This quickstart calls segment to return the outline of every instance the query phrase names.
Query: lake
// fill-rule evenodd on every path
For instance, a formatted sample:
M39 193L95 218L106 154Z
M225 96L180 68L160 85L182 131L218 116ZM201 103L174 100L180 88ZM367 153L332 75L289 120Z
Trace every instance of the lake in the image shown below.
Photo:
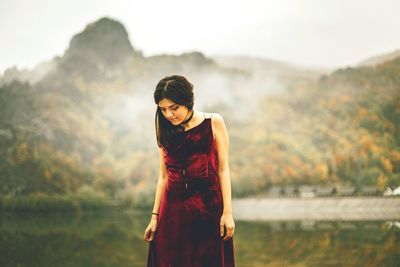
M27 266L32 267L55 267L60 266L83 267L100 267L104 266L121 267L146 266L148 243L143 240L143 232L147 225L149 217L147 213L115 209L77 213L72 212L41 214L35 213L1 214L0 225L0 266L5 267ZM284 221L252 221L236 220L236 230L234 238L236 267L291 266L295 267L306 266L380 266L400 267L400 221L381 220L357 221L298 220Z

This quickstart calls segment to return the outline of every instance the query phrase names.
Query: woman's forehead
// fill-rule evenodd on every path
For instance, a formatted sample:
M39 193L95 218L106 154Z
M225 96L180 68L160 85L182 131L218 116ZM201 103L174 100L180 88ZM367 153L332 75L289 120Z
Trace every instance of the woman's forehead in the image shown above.
M158 104L159 107L162 108L167 108L175 104L177 104L169 99L165 98L161 100L160 100Z

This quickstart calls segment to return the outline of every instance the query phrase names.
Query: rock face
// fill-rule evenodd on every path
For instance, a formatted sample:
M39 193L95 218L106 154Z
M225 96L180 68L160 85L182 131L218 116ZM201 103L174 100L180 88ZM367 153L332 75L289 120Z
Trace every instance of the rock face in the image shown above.
M70 73L74 73L78 72L90 78L95 75L111 70L125 67L129 65L135 58L142 57L141 52L135 50L132 46L129 40L128 34L124 26L119 22L110 18L104 17L92 23L88 24L84 30L73 37L61 60L60 64L64 71Z

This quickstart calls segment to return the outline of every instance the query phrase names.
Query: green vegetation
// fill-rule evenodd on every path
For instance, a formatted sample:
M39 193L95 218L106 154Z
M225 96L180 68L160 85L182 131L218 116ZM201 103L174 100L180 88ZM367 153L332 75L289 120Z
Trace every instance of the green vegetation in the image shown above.
M364 185L377 186L382 192L388 184L395 186L400 185L400 77L400 58L375 67L339 70L328 76L324 76L316 83L296 84L285 94L267 97L259 103L264 109L247 127L246 131L233 129L232 134L232 164L236 180L233 184L236 196L253 194L255 191L262 192L271 185L305 184L324 185L342 185L353 186L358 189Z
M130 45L125 29L117 21L101 19L73 38L70 46L62 57L53 59L54 68L35 83L30 83L0 78L0 190L3 206L9 209L50 207L53 200L60 209L73 208L80 205L95 206L104 201L132 207L148 207L152 205L158 174L158 153L154 134L152 100L146 98L147 106L142 104L143 91L152 89L157 80L167 73L192 73L195 81L205 79L207 85L227 86L231 90L244 90L241 86L249 83L248 94L266 89L262 83L257 90L251 87L259 83L244 71L220 66L197 51L178 56L164 55L145 58ZM230 137L230 170L234 197L265 193L272 185L305 185L353 186L358 189L364 185L376 186L382 191L387 185L400 186L400 58L373 67L365 67L340 69L315 81L312 75L297 75L297 69L286 69L283 64L278 70L288 90L260 98L258 111L251 117L240 119L234 117L239 106L244 112L248 107L231 105L230 101L207 107L207 111L220 113L224 116ZM134 115L128 123L121 118L121 107L129 98ZM76 200L76 194L90 195L88 202ZM272 69L258 70L257 80ZM103 53L109 49L117 54L107 55ZM112 50L110 46L121 47L120 51ZM18 71L13 70L13 77L18 77Z

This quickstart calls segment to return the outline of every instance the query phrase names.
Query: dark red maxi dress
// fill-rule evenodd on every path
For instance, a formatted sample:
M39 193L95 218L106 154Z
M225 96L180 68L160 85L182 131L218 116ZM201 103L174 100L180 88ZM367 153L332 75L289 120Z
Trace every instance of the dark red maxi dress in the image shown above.
M164 158L168 173L168 181L161 201L156 231L154 235L154 239L150 241L147 262L147 267L235 267L234 258L233 238L224 241L220 235L220 220L223 209L223 203L218 174L218 162L216 146L213 136L211 124L211 117L205 118L200 124L181 133L181 142L172 148L167 148Z

